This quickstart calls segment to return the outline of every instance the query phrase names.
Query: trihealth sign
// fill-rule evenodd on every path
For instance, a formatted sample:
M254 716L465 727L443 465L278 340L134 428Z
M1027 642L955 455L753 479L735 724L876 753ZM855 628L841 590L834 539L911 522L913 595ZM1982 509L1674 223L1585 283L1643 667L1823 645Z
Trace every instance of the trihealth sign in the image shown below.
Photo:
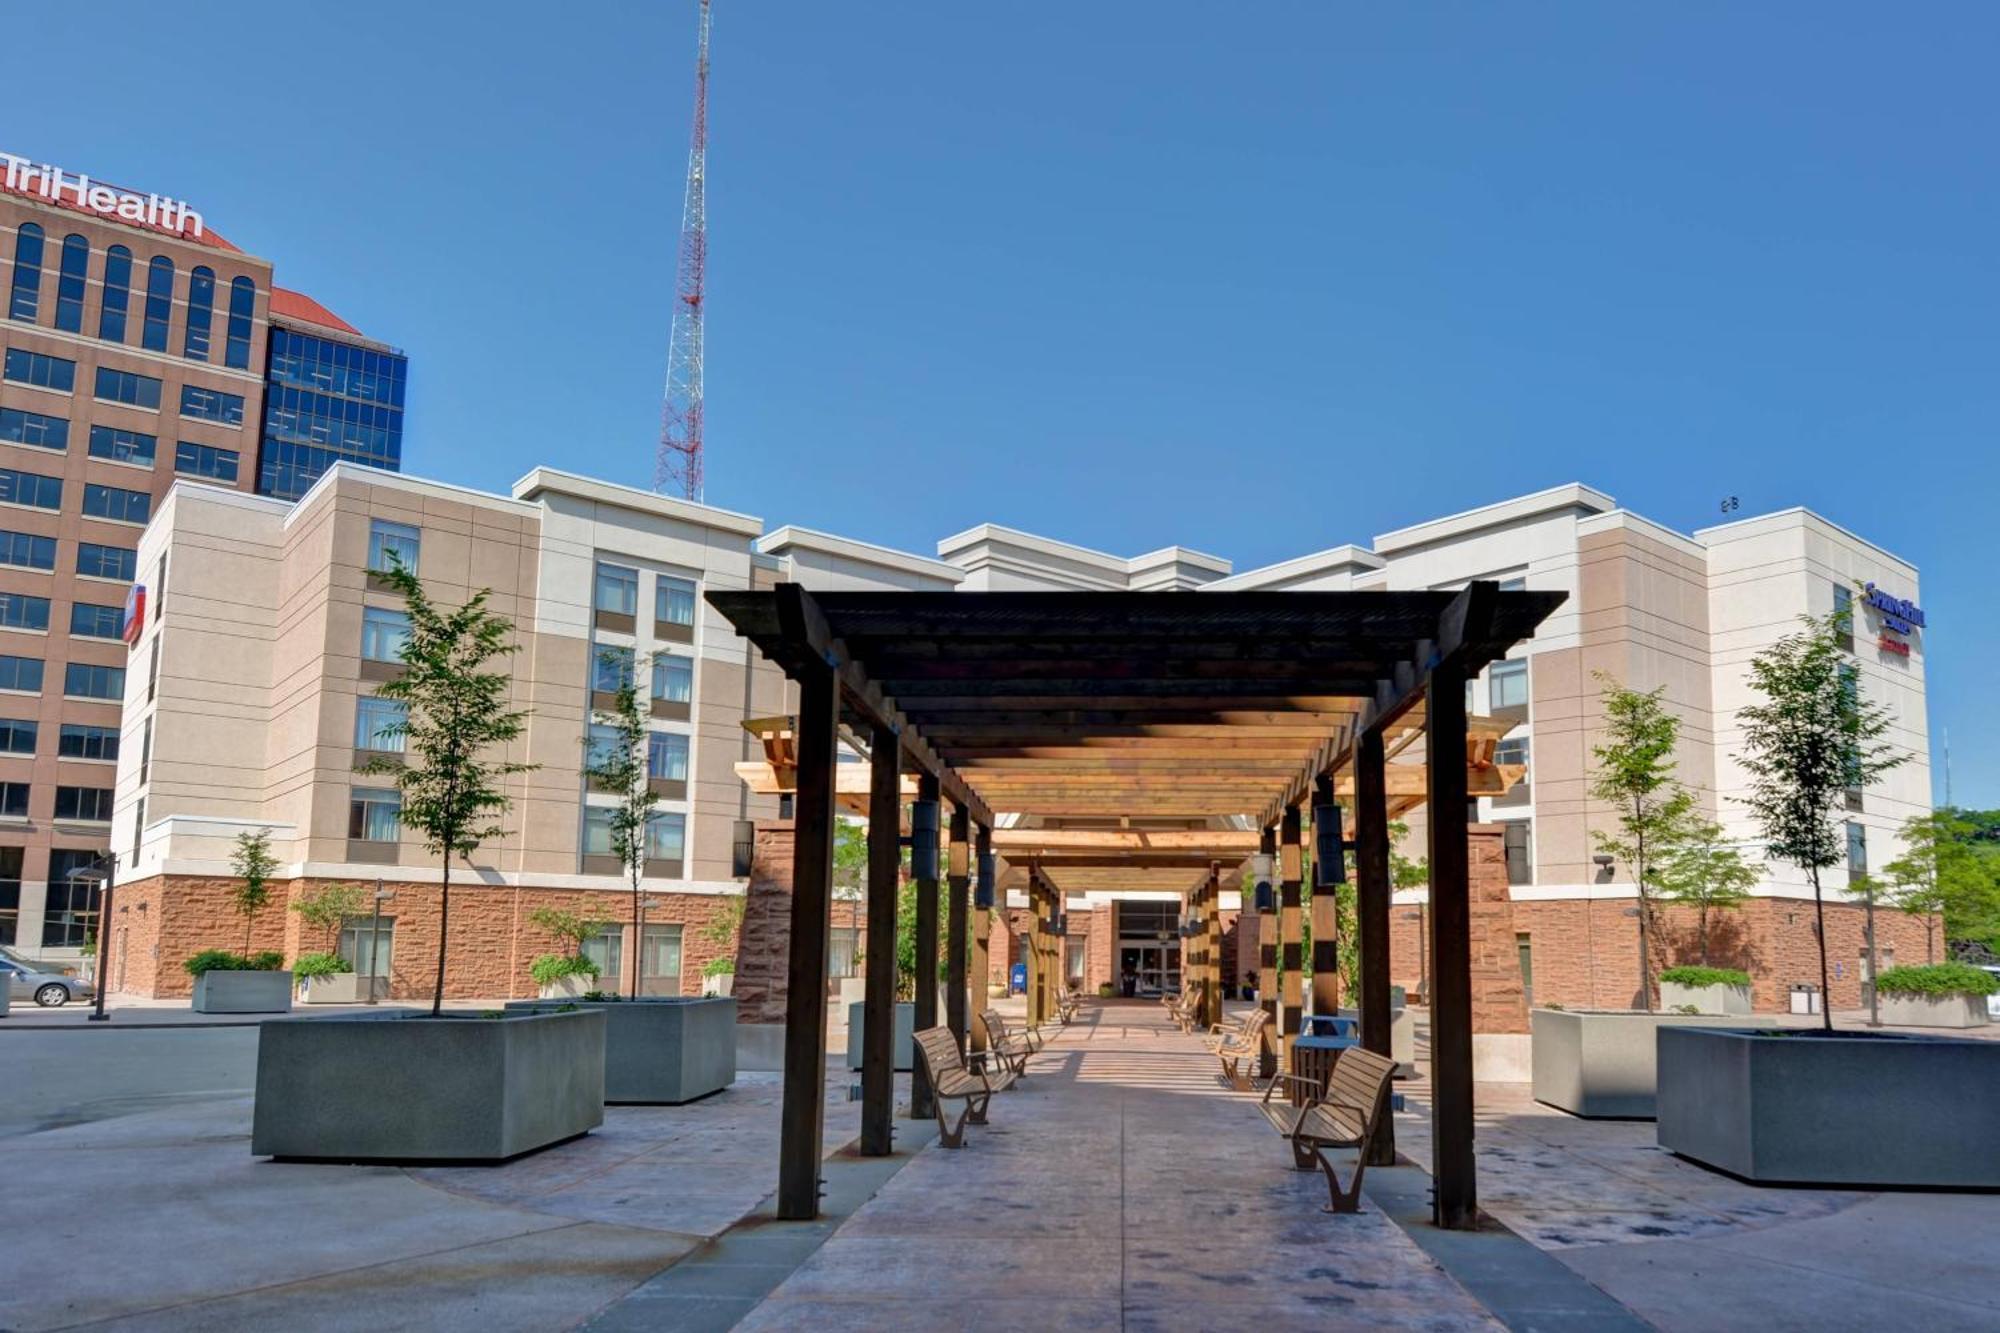
M1884 627L1906 635L1924 627L1926 623L1924 612L1918 605L1906 599L1895 598L1882 591L1871 581L1863 586L1865 603L1879 614Z
M36 165L28 159L0 152L0 163L4 165L7 192L34 195L55 202L70 201L80 209L196 237L204 235L203 217L186 203L152 194L143 195L92 182L86 174L72 174L48 164Z

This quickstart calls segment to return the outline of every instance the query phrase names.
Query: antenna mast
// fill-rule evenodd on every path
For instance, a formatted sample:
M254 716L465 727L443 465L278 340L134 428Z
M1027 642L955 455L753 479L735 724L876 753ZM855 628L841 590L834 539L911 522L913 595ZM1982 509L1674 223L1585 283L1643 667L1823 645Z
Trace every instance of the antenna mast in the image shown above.
M660 441L656 462L655 490L699 501L703 493L703 314L706 248L705 199L706 103L709 64L710 0L701 0L697 71L683 217L680 235L676 297L673 309Z

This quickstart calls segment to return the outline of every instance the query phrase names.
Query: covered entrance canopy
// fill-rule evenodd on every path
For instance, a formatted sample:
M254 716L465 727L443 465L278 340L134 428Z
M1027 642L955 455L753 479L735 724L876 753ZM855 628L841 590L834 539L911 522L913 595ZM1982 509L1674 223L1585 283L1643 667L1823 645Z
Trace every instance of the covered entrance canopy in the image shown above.
M1466 843L1468 764L1491 767L1491 740L1468 731L1465 682L1533 630L1565 597L1559 592L1505 592L1479 581L1457 592L1035 593L813 593L793 583L768 591L711 591L707 600L800 686L795 738L796 825L780 1216L809 1217L817 1213L825 967L839 727L845 722L871 738L871 934L878 897L893 903L895 839L905 766L917 773L920 801L941 796L952 805L949 909L950 1025L964 1039L966 890L973 841L1027 864L1038 924L1060 914L1052 885L1083 889L1098 875L1141 876L1212 898L1222 869L1256 846L1281 853L1286 1008L1297 1010L1301 806L1334 802L1336 771L1352 784L1360 917L1364 1043L1387 1054L1388 839L1391 802L1389 752L1420 727L1426 743L1422 796L1429 799L1437 1211L1443 1225L1471 1226L1474 1213Z

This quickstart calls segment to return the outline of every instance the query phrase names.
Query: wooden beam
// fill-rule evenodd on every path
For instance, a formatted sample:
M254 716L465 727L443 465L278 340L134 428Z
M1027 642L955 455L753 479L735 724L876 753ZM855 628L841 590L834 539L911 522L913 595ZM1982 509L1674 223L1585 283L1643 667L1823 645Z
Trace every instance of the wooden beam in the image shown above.
M973 1013L982 1013L987 1006L991 981L991 937L996 917L993 910L974 910L971 915L972 951L967 980L967 1001ZM976 876L993 848L994 831L984 824L979 824L976 829L973 864ZM988 1037L984 1023L969 1023L968 1050L979 1052L988 1049ZM997 885L987 884L987 888L994 891L997 904Z
M1390 913L1393 894L1385 776L1384 737L1373 729L1358 736L1353 766L1355 787L1354 826L1356 872L1356 923L1359 937L1361 1045L1366 1049L1387 1058L1391 1055L1390 969L1391 965ZM1369 1165L1393 1165L1395 1158L1393 1116L1378 1128L1369 1154Z
M784 1220L808 1220L818 1217L823 1138L827 971L833 879L835 812L834 771L837 765L838 684L830 670L801 671L797 790L794 815L794 861L789 933L777 1215Z
M1279 1030L1283 1071L1294 1074L1293 1048L1302 1026L1303 919L1302 914L1302 819L1299 805L1287 806L1281 818L1279 844L1280 868L1279 938L1280 995Z
M1268 1079L1278 1071L1279 1032L1280 1028L1278 950L1277 879L1277 828L1267 821L1259 834L1259 853L1272 858L1273 893L1268 907L1257 913L1259 956L1258 994L1260 1003L1267 1015L1259 1061L1259 1076Z
M896 732L878 723L871 740L870 766L873 779L867 841L868 860L863 1030L862 1115L858 1152L863 1156L886 1156L893 1150L894 1075L894 1020L896 981L896 924L901 863L900 828L900 747Z
M937 1010L939 937L938 883L933 862L915 869L930 872L932 877L914 879L916 902L914 1004L913 1020L917 1032L938 1026ZM920 1120L930 1119L935 1109L927 1075L919 1062L913 1063L911 1088L910 1118ZM936 776L927 773L920 775L918 800L936 806L940 799L940 787Z
M1439 1227L1470 1230L1478 1226L1474 1146L1472 1009L1471 1004L1468 818L1462 738L1464 731L1464 673L1456 659L1439 664L1431 673L1426 746L1431 795L1428 817L1430 880L1434 1221Z
M1019 850L1081 850L1136 851L1169 850L1249 854L1258 848L1258 833L1248 830L1043 829L1017 828L994 831L991 835L995 848L1006 854Z
M1107 698L1177 699L1189 707L1229 707L1236 699L1292 694L1367 698L1373 695L1375 677L1320 679L1307 674L1295 678L1222 676L1197 682L1184 678L1141 677L991 678L974 681L958 679L905 680L898 684L897 699L912 709L926 709L930 697L984 697L990 700L1008 700L1007 707L1105 707Z
M969 905L967 900L971 866L970 813L964 806L954 806L951 815L946 863L947 906L946 911L946 1024L953 1034L962 1055L966 1051L967 1034Z
M1341 1003L1339 966L1340 938L1339 898L1335 886L1325 883L1317 857L1320 832L1317 822L1320 809L1334 804L1333 785L1329 777L1322 774L1314 787L1314 847L1313 892L1310 910L1311 936L1312 1009L1317 1014L1336 1013Z

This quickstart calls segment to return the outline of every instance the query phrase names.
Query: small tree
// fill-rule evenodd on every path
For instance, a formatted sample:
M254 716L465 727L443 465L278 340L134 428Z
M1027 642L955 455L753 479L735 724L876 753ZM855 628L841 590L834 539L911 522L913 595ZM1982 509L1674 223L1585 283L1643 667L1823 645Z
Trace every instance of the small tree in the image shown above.
M1889 725L1884 710L1861 695L1857 672L1842 649L1851 617L1838 611L1824 618L1801 617L1806 628L1782 638L1750 660L1751 681L1764 700L1738 711L1745 743L1742 760L1751 777L1750 793L1744 800L1758 820L1772 855L1803 867L1813 887L1824 1027L1832 1030L1828 958L1820 871L1842 863L1847 847L1835 813L1844 809L1847 790L1863 787L1907 760L1881 740Z
M1680 720L1663 706L1664 686L1645 692L1628 689L1601 672L1597 673L1607 727L1603 742L1593 747L1596 766L1590 778L1589 795L1614 807L1617 832L1591 831L1598 848L1627 866L1639 897L1640 1008L1652 1010L1651 941L1653 895L1662 888L1660 865L1685 835L1685 826L1694 808L1694 798L1676 776L1675 756Z
M621 677L610 708L592 711L593 722L611 733L605 742L592 747L587 739L586 773L596 788L618 798L608 820L611 848L630 878L633 948L643 948L643 898L641 889L650 818L658 799L651 789L648 751L651 734L637 684L645 659L638 659ZM629 994L636 999L640 968L634 962ZM606 652L604 661L615 666L620 659Z
M1738 909L1760 877L1759 870L1744 860L1737 848L1725 840L1723 826L1698 814L1690 814L1679 840L1666 855L1659 872L1662 895L1670 901L1696 909L1699 964L1709 966L1709 925L1711 913Z
M437 966L432 1017L441 1015L447 953L452 856L468 858L484 840L503 834L497 820L511 804L498 785L504 778L532 770L536 765L509 761L492 753L523 736L528 712L506 708L512 676L488 665L517 651L511 622L488 609L489 590L482 590L453 611L432 604L419 580L392 553L390 569L381 576L406 599L410 635L398 654L406 668L401 676L378 687L377 694L406 704L407 717L383 730L406 738L407 763L381 756L363 767L364 772L392 773L402 798L398 821L420 833L427 851L440 857L442 872Z
M600 975L598 966L583 953L584 943L601 935L613 925L610 921L551 907L542 907L530 912L529 919L556 939L561 951L555 954L540 955L531 962L531 975L538 985L548 986L565 977L585 974L595 979Z
M1989 862L1977 854L1971 841L1976 827L1953 809L1943 808L1907 819L1899 831L1904 853L1883 867L1892 887L1890 899L1899 909L1922 920L1926 934L1926 964L1934 962L1936 930L1942 921L1947 939L1977 938L1987 933L2000 898Z
M337 951L339 930L347 919L361 915L366 901L360 888L354 884L332 883L305 892L291 906L305 924L325 933L327 943L324 952L331 954Z
M238 834L231 860L232 868L240 881L229 893L236 910L245 917L245 953L249 951L252 942L255 914L270 902L269 876L276 870L278 862L270 850L270 837L268 829Z

